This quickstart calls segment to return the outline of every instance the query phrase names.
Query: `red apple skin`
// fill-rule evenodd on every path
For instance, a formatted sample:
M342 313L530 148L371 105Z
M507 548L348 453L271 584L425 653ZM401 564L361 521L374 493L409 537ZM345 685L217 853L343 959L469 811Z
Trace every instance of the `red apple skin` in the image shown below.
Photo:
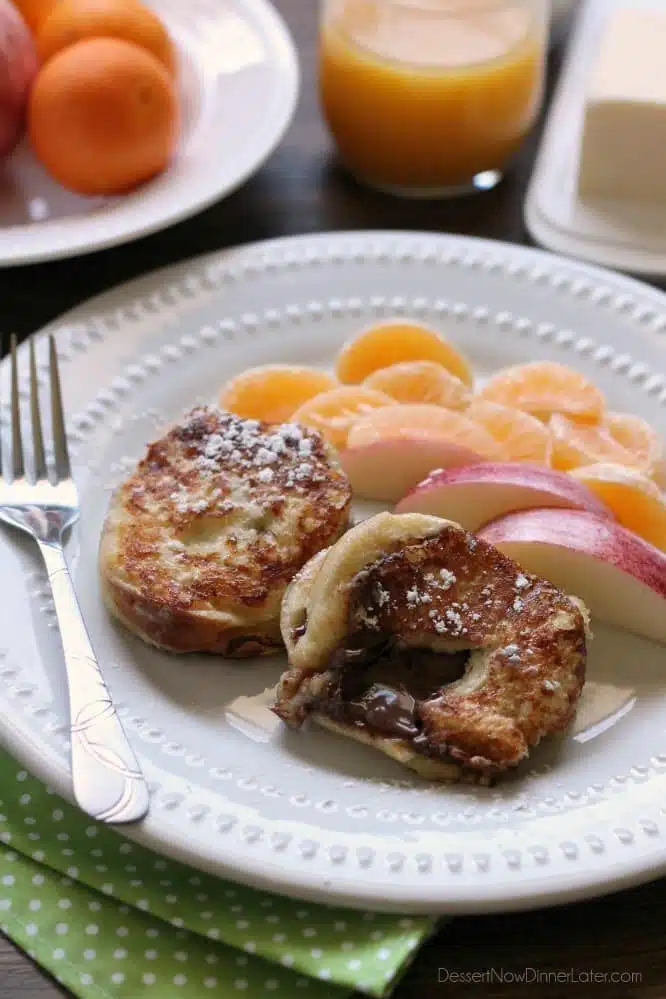
M0 0L0 159L6 158L13 150L22 134L25 120L25 113L30 87L37 71L38 63L35 46L28 28L18 11L9 0Z
M478 538L499 547L506 543L538 543L573 550L613 565L621 571L630 575L666 600L666 554L618 524L585 511L544 508L506 515L491 522L478 532Z
M481 460L477 454L469 449L440 439L416 436L412 439L401 437L394 440L384 440L344 450L339 455L340 462L351 483L353 491L359 498L394 503L435 468L469 465Z
M553 506L586 510L600 517L614 519L612 512L585 486L563 473L534 464L514 462L481 462L466 466L437 470L420 483L402 499L396 508L396 512L427 512L447 518L445 498L440 509L428 503L427 510L419 505L419 500L431 498L435 490L448 488L478 486L483 489L484 485L534 489L535 493L534 502L529 506L542 507ZM467 528L476 531L481 525L476 524ZM527 504L521 504L517 509L528 509ZM501 514L512 512L510 507Z

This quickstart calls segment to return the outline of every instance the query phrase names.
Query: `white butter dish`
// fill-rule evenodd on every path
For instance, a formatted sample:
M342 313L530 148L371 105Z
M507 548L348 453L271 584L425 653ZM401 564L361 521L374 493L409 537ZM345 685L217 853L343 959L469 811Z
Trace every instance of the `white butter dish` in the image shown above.
M582 6L573 26L572 35L558 85L545 126L537 159L525 202L525 222L533 238L542 245L554 251L592 261L620 270L652 276L666 275L666 199L655 200L600 198L582 200L577 189L587 89L609 20L621 8L646 9L666 14L666 2L662 0L588 0ZM666 82L666 56L663 70Z

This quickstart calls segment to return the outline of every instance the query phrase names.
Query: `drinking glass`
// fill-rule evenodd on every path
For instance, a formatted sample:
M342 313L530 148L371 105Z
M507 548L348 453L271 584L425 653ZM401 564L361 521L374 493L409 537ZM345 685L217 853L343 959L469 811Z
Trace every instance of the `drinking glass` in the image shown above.
M442 197L496 186L541 109L551 0L324 0L321 20L319 78L321 107L344 164L359 180L387 192L412 197Z

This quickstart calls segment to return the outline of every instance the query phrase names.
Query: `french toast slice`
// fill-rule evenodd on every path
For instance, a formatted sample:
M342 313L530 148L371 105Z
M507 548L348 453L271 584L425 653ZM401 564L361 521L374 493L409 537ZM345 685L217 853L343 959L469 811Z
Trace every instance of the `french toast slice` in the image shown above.
M269 654L282 648L279 618L282 598L289 581L315 554L335 541L348 526L351 500L350 486L333 452L318 433L293 424L269 426L212 408L197 408L148 448L145 457L112 497L100 542L99 565L103 597L111 613L144 641L173 653L206 652L241 658Z
M487 779L520 763L544 737L567 729L584 685L589 628L586 607L544 580L523 572L517 564L455 524L429 516L381 514L354 527L327 552L320 553L291 583L283 603L282 628L290 665L280 680L274 711L290 726L299 727L309 715L328 728L377 748L428 778L440 780Z

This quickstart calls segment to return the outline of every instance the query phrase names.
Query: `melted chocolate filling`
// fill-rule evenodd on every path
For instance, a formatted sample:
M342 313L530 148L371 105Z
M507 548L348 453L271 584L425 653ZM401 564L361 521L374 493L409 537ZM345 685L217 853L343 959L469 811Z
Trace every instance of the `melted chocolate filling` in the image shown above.
M419 709L421 703L438 695L442 688L462 676L470 652L440 654L398 646L390 636L367 633L357 634L333 655L330 667L337 671L323 701L318 704L318 709L335 721L363 728L376 735L407 740L421 753L430 754L436 752L423 733Z

